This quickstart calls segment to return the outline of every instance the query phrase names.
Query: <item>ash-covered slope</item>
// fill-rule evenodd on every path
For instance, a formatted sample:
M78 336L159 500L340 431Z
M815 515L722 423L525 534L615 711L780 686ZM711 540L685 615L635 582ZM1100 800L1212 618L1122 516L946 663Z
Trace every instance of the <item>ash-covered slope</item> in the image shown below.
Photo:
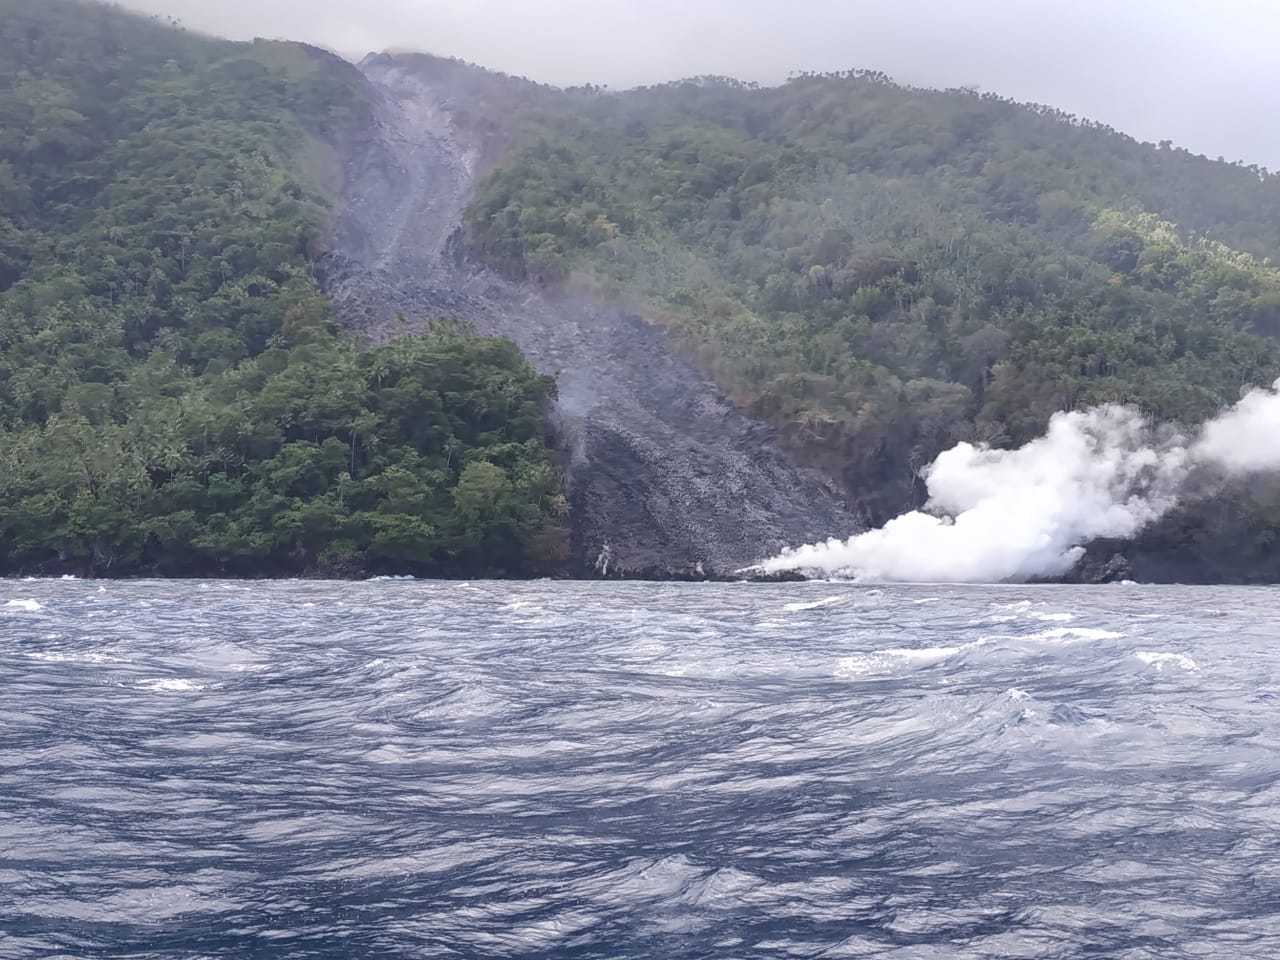
M628 313L549 294L535 285L509 282L467 258L461 242L461 223L484 151L483 137L468 120L469 70L423 58L369 57L360 68L374 88L375 113L366 135L355 142L348 162L346 196L331 251L321 265L324 283L344 321L378 341L401 330L400 314L414 322L445 315L471 322L479 332L514 339L538 369L558 376L560 395L556 426L566 453L572 514L574 568L653 575L724 574L777 551L780 547L853 532L857 525L822 480L797 468L774 446L769 429L734 410L704 377L669 351L662 331Z

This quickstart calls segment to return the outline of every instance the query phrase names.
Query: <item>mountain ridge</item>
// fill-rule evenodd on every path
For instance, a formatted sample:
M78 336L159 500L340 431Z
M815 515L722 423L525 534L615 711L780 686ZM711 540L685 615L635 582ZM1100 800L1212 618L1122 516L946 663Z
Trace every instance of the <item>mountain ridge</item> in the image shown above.
M213 569L250 569L255 562L352 573L422 550L433 572L484 566L477 544L506 542L522 568L590 575L721 575L799 541L846 535L923 503L923 471L936 453L959 441L1015 446L1037 435L1054 411L1107 402L1134 403L1155 419L1194 423L1280 373L1280 176L1137 140L1057 111L970 92L902 87L868 71L799 76L775 88L710 77L626 91L548 87L430 55L372 54L358 67L321 49L281 41L232 44L167 29L99 6L56 0L36 11L9 0L0 46L17 66L0 78L0 106L14 135L0 139L0 359L4 455L25 456L69 423L145 449L137 473L66 469L85 454L65 451L0 482L0 539L9 562L166 569L182 536L200 538ZM1280 496L1267 479L1181 511L1134 544L1099 544L1081 576L1279 580ZM309 436L296 435L256 397L285 355L300 371L328 362L364 386ZM237 520L215 501L199 426L146 391L166 391L269 420L277 438L256 450L225 424L233 465L215 470L246 497ZM413 458L408 407L383 422L377 407L390 363L413 383L419 349L449 353L467 390L435 392L444 420ZM164 448L134 435L149 408L181 425ZM301 407L327 405L318 377L290 385ZM290 489L281 457L304 456L314 482ZM168 386L142 380L145 365L173 364ZM390 469L413 475L413 495L392 493ZM521 413L515 426L507 393L520 383ZM517 342L534 369L489 337ZM369 484L352 503L348 482Z

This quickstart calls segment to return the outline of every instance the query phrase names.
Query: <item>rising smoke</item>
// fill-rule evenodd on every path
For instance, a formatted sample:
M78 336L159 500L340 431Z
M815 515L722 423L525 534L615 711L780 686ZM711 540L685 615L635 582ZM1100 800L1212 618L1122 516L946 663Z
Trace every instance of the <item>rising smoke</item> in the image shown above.
M1280 469L1280 383L1267 390L1252 390L1236 405L1203 426L1193 440L1168 427L1153 428L1135 408L1111 405L1053 416L1045 435L1015 450L995 450L963 442L941 454L925 472L929 499L924 509L899 516L882 527L850 538L803 546L761 563L754 571L773 573L796 570L874 581L925 582L995 582L1065 574L1080 560L1086 543L1098 538L1131 538L1192 494L1230 478Z

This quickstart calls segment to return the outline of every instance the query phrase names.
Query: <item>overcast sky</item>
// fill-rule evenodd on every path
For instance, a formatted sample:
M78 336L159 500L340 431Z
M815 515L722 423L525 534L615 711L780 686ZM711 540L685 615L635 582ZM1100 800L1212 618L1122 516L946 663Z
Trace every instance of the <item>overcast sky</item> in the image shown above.
M121 0L128 7L175 17L187 26L237 38L268 36L311 41L355 58L370 50L412 49L453 56L560 86L589 81L622 87L714 72L772 84L799 70L879 69L904 82L933 86L971 85L1024 100L1042 102L1097 119L1146 140L1170 139L1195 151L1280 168L1280 52L1280 0L794 0Z

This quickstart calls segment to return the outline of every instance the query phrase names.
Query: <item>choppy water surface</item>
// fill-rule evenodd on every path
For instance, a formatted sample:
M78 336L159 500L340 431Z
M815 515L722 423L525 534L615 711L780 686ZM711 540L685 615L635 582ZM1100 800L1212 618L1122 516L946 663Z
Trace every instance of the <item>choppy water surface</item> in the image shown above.
M1280 955L1280 623L1272 589L866 587L834 584L760 585L56 583L0 582L0 957L976 957L1273 958Z

